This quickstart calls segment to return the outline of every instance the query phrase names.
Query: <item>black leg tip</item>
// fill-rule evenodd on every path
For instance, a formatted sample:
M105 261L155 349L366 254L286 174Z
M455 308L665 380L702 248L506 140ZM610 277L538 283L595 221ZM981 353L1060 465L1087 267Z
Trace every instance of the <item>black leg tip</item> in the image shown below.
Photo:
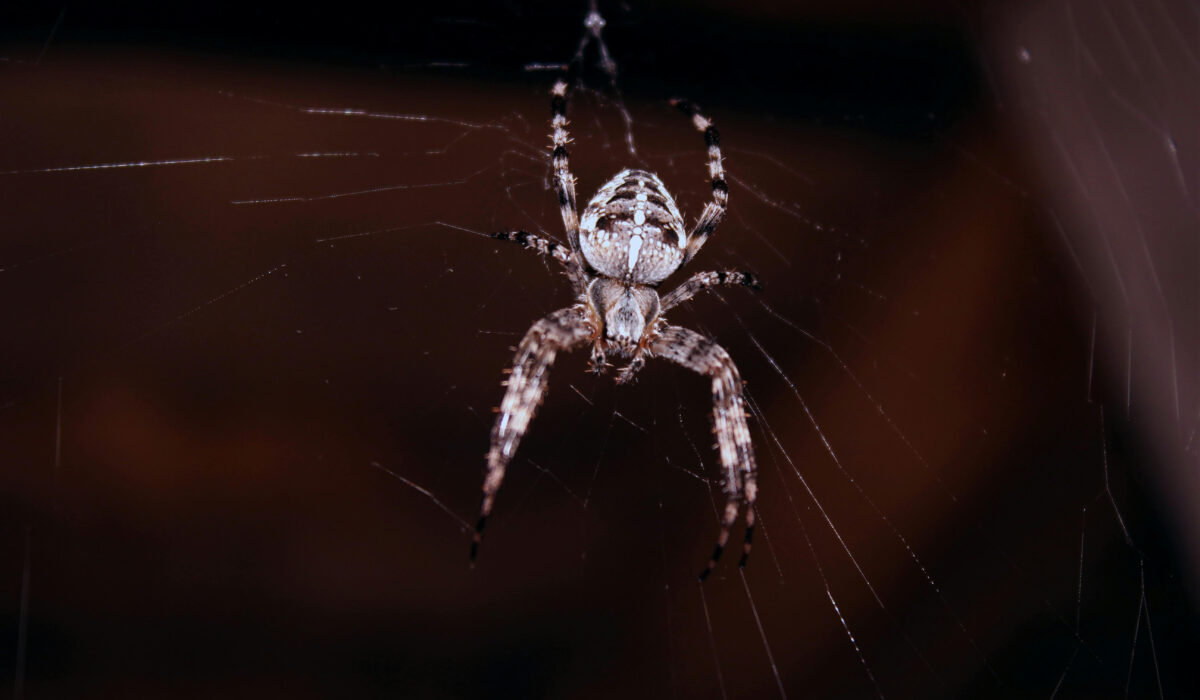
M479 546L482 539L482 534L487 520L487 516L481 516L477 522L470 549L470 560L473 566L477 558Z
M715 567L720 559L724 549L725 548L721 545L716 546L712 555L706 567L699 576L699 580L702 582L706 579Z
M755 532L755 526L752 521L746 528L742 551L738 564L739 569L743 569L746 565L750 553L752 548L753 537ZM752 515L752 510L748 512Z

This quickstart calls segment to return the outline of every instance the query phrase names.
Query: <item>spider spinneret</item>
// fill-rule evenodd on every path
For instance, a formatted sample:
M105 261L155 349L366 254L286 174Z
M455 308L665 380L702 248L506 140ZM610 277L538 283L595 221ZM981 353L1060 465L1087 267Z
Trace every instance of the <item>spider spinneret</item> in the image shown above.
M586 207L581 220L576 212L575 177L570 173L566 111L567 84L559 80L552 89L552 131L554 180L569 247L525 231L507 231L494 234L496 239L513 241L561 262L576 294L577 304L554 312L534 324L519 343L491 437L480 515L471 547L471 560L475 559L485 525L506 470L547 389L549 371L557 353L591 345L591 369L598 373L607 372L609 356L630 360L615 373L618 384L631 381L649 357L661 357L711 378L713 397L713 428L724 474L722 485L727 500L714 550L699 579L704 580L720 559L739 511L745 509L746 529L740 566L744 566L750 551L755 520L756 469L740 375L729 354L712 340L686 328L667 324L662 314L708 288L729 283L758 289L756 278L745 272L701 272L660 298L656 286L695 256L725 215L728 198L717 129L689 102L673 99L672 104L691 117L694 127L705 135L712 196L690 233L674 200L657 174L637 169L625 169L602 186Z

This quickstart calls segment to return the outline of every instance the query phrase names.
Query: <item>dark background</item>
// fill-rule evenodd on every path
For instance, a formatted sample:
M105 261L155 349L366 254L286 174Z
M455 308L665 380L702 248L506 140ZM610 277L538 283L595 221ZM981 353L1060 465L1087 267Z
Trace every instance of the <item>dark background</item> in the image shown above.
M517 226L559 234L548 178L548 74L525 66L569 60L579 42L584 6L524 2L304 9L283 5L24 7L0 15L0 210L0 367L0 677L15 696L771 697L1148 697L1185 695L1196 687L1195 555L1178 503L1194 503L1195 294L1172 286L1171 261L1195 259L1195 152L1163 105L1187 111L1189 62L1138 61L1139 44L1124 46L1131 77L1086 67L1101 45L1054 60L1049 49L1092 25L1054 3L1001 9L988 3L788 5L601 4L639 154L627 153L622 119L592 52L570 109L581 200L619 169L635 163L659 172L692 217L706 198L701 139L663 100L683 94L703 105L723 130L732 212L692 269L748 267L767 282L757 298L732 289L694 302L671 319L717 337L739 363L755 407L764 531L743 578L728 560L702 588L694 579L716 534L706 381L655 361L629 389L584 374L584 357L560 359L549 396L507 478L477 568L466 557L491 418L510 347L535 318L570 302L564 281L532 254L470 234ZM1052 98L1099 85L1121 95L1120 77L1155 82L1178 88L1138 113L1180 140L1184 216L1170 223L1141 217L1142 234L1094 266L1086 215L1120 201L1053 159L1078 133L1107 132L1103 111L1083 109L1093 127L1071 121ZM1140 326L1137 288L1116 311L1106 269L1154 259L1174 354L1175 422L1159 377L1162 339ZM348 106L390 117L338 117L302 108ZM1022 51L1033 51L1036 74L1020 73Z

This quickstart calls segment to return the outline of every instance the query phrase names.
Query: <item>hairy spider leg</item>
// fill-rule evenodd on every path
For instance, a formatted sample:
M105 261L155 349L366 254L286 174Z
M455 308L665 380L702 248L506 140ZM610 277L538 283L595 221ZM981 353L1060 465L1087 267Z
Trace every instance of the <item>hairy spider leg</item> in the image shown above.
M573 281L578 277L582 277L584 273L580 269L575 255L566 247L545 236L541 236L522 230L501 231L490 234L493 239L514 242L527 249L553 258L563 265L565 274Z
M475 561L485 525L504 477L506 469L543 398L548 385L549 373L557 352L572 350L592 341L598 332L588 319L584 307L577 305L553 312L533 325L519 343L508 380L503 383L507 388L491 433L480 513L470 551L471 560Z
M713 431L725 476L723 486L726 502L714 551L706 566L699 576L701 582L708 577L724 551L740 507L746 508L746 528L740 567L745 565L750 551L755 523L754 506L757 494L756 467L739 372L728 353L714 341L694 331L678 326L665 326L651 347L653 354L712 378L713 408Z
M761 285L757 278L751 273L735 271L711 271L696 273L662 298L660 309L663 313L689 300L699 293L716 286L742 286L756 291L761 290Z
M571 272L572 284L577 295L585 289L587 281L582 272L587 268L580 249L579 236L579 222L576 199L575 178L570 171L569 160L569 153L566 146L571 141L567 129L566 107L567 103L567 83L559 79L551 89L552 132L554 183L563 222L571 252L576 261L578 272Z
M725 216L728 204L728 189L723 168L719 133L711 121L699 113L698 109L691 101L675 98L670 103L692 118L693 123L697 130L703 133L707 148L709 177L711 182L712 199L705 207L689 237L687 249L683 262L686 265L700 249Z

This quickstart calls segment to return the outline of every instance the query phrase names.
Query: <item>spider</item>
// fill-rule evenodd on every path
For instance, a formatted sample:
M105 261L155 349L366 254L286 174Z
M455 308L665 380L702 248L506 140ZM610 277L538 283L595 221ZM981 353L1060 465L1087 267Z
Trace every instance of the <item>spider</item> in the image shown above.
M484 528L509 464L547 390L548 375L557 353L591 346L590 370L603 375L610 367L610 356L630 360L615 373L618 385L630 382L651 357L660 357L712 378L713 428L724 474L723 485L726 501L715 548L699 578L705 580L722 555L740 509L745 508L746 529L740 566L746 565L755 525L756 469L740 375L728 352L714 341L692 330L668 324L662 315L706 289L720 285L738 285L760 289L755 277L746 272L699 272L661 298L656 290L662 281L693 258L725 216L728 198L717 128L687 100L670 101L688 116L706 140L712 198L689 233L676 203L658 176L642 169L624 169L601 187L578 218L574 178L569 169L567 118L567 83L561 80L552 87L553 178L569 247L523 230L499 232L491 235L553 258L562 265L576 296L576 304L552 313L532 325L518 345L490 440L480 513L471 547L471 561L475 561Z

